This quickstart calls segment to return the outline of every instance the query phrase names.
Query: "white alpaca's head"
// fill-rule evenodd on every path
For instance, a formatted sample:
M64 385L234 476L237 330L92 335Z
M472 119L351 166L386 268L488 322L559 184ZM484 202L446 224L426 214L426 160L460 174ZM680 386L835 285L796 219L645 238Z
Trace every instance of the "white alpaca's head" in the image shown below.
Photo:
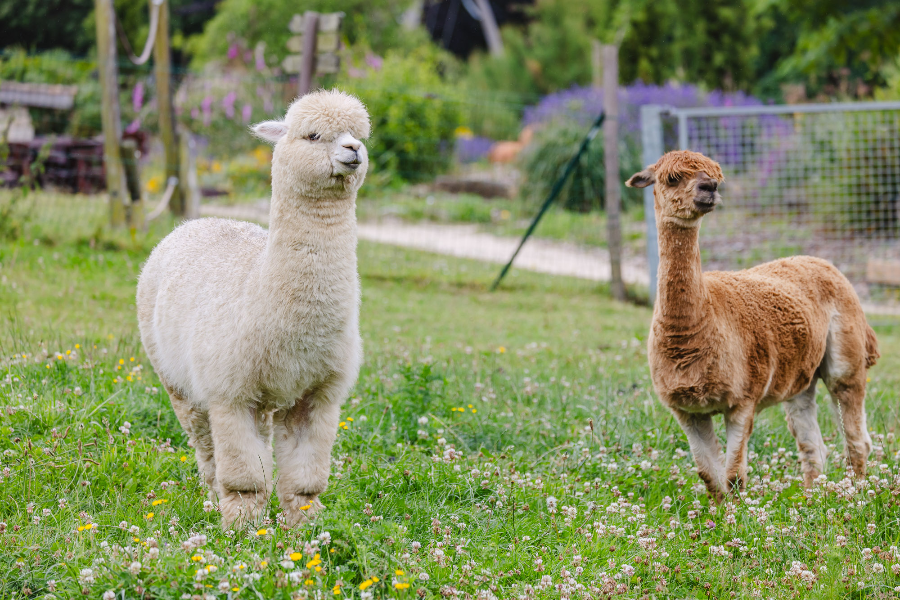
M370 135L370 119L364 106L355 96L336 90L320 90L296 99L289 108L283 120L262 122L252 127L253 133L260 138L275 144L272 169L273 192L278 193L294 193L305 197L338 199L355 193L363 183L368 167L367 150L360 140Z

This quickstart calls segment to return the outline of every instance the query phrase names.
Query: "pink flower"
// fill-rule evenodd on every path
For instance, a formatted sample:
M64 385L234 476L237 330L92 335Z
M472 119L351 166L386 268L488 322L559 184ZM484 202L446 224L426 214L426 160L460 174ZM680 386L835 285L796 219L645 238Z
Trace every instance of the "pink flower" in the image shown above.
M237 44L232 43L229 47L227 54L228 60L232 60L238 57L239 52Z
M144 87L142 82L138 82L133 89L132 94L132 99L133 109L135 112L139 112L143 106L144 96Z
M233 90L224 97L222 101L222 105L226 115L229 119L234 117L235 113L234 108L234 104L236 100L236 94Z
M250 122L252 115L252 108L249 104L245 104L242 108L242 118L245 123Z

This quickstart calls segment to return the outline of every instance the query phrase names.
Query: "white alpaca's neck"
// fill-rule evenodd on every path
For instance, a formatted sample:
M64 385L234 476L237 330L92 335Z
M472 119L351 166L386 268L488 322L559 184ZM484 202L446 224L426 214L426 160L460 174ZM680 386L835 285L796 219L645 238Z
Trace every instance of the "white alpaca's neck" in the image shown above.
M290 327L296 319L302 319L314 314L323 315L347 302L357 303L358 291L357 263L356 259L357 229L355 210L355 193L346 197L331 199L309 198L273 193L270 211L270 226L266 250L262 259L259 300L270 308L272 319L285 320L279 327Z

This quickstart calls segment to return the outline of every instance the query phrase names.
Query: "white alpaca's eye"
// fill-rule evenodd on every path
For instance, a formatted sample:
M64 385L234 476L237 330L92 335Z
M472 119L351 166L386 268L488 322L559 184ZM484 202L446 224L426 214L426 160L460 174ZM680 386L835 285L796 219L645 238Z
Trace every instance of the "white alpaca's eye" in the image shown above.
M312 133L307 136L309 140L314 141L320 138L320 134L314 133Z

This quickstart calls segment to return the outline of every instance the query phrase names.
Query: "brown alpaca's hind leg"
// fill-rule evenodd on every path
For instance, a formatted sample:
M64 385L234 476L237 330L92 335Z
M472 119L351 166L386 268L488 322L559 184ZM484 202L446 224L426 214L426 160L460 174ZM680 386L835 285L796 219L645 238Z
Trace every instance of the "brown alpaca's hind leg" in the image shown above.
M863 477L866 472L866 463L872 448L872 443L867 427L864 402L865 396L865 370L861 369L859 374L851 378L844 378L830 381L826 383L839 416L845 438L845 450L850 466L857 477Z
M808 389L794 397L784 403L784 408L788 427L797 442L805 486L810 487L815 479L823 472L826 463L827 451L817 420L816 387L818 378L814 377L812 382Z
M835 318L830 326L824 359L820 367L820 373L829 391L839 419L838 426L842 429L845 439L845 452L850 466L857 477L864 477L866 470L866 463L873 446L867 428L865 408L866 368L869 358L869 343L866 334L868 327L860 310L859 319L854 319L849 316L842 318Z
M723 456L719 442L714 430L712 416L708 414L689 413L675 409L673 413L688 437L690 448L696 464L699 476L704 482L711 497L717 502L722 502L725 478L723 464Z

